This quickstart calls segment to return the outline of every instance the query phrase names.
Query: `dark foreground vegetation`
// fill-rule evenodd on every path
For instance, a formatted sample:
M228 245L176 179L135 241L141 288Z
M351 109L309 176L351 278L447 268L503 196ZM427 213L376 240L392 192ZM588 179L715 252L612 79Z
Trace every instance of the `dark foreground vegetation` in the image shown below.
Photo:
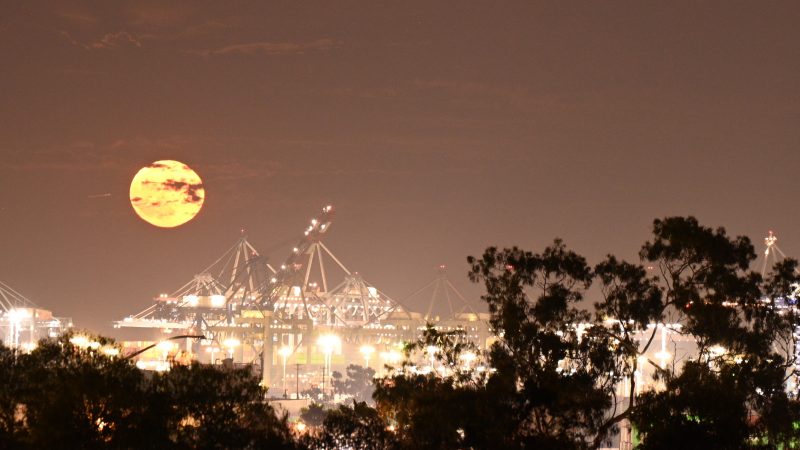
M29 354L16 354L7 348L0 348L0 442L3 448L28 449L117 449L265 448L286 449L296 448L284 417L279 417L264 400L263 390L248 369L220 369L205 365L175 366L170 371L158 374L140 371L130 360L108 355L102 351L110 342L98 338L99 348L79 347L70 342L71 335L65 335L56 340L44 340Z
M540 252L490 248L480 257L469 259L471 280L484 284L492 325L499 338L485 354L479 354L457 333L442 333L430 328L419 342L408 345L406 362L375 382L370 400L363 370L353 367L347 377L337 378L337 389L354 394L353 401L324 409L315 405L303 414L307 422L302 433L264 402L265 394L248 370L176 365L163 375L140 372L130 361L101 352L109 343L99 338L97 348L72 346L69 336L43 342L28 355L0 347L0 442L4 448L158 448L485 449L589 449L601 447L625 423L631 423L639 436L639 449L798 449L800 404L786 385L794 380L796 313L788 297L798 279L795 260L781 261L766 278L749 269L757 255L749 239L699 225L695 219L678 217L654 221L653 237L642 246L639 262L626 262L610 256L593 267L558 240ZM654 340L636 341L635 333L655 333L652 322L681 323L680 332L695 339L700 353L693 359L663 366L640 356ZM645 363L656 369L659 387L637 395L635 372ZM418 358L432 358L442 370L426 373L411 369ZM616 386L625 379L632 379L625 403L620 401ZM583 299L591 287L597 301L588 308Z

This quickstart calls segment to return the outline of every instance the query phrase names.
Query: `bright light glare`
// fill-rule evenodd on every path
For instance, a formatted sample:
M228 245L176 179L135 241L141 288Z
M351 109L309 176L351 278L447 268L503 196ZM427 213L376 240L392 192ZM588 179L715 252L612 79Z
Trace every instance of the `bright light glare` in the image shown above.
M37 343L35 342L26 342L21 345L22 348L24 352L29 353L36 349L37 347Z
M328 354L332 353L336 347L338 347L342 340L336 335L332 334L324 334L319 337L317 341L318 344L321 348L323 353Z
M31 318L32 315L30 310L24 309L10 309L7 314L11 321L16 322L23 319Z
M719 345L715 345L709 348L709 352L714 356L720 356L724 355L727 351L725 348Z
M237 347L241 345L241 341L239 339L232 337L228 338L223 341L223 346L228 347L226 348L232 349Z
M382 352L380 353L380 357L385 361L391 363L395 363L399 362L402 358L402 354L400 352L393 350L392 350L388 352Z
M158 349L164 352L168 352L174 349L174 344L170 342L166 341L160 341L156 346Z
M86 336L80 335L76 335L71 338L70 339L70 343L77 347L82 348L87 348L89 345L89 340Z
M466 352L460 355L460 359L462 360L468 365L475 361L477 359L477 355L473 352Z
M211 298L211 306L214 307L223 307L225 304L225 296L221 295L212 295Z
M672 356L670 352L665 351L660 351L655 353L655 357L660 360L662 360L662 361L671 359Z

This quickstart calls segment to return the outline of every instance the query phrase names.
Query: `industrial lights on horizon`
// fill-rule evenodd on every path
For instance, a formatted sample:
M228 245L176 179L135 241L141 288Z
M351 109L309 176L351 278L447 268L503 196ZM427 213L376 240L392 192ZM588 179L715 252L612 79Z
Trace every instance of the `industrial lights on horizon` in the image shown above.
M399 351L395 350L391 350L387 352L382 352L378 355L386 362L391 363L397 363L402 359L402 355Z
M29 353L36 349L39 345L35 342L28 342L21 344L21 346L20 346L25 353Z
M197 306L199 301L199 297L196 295L188 295L184 297L184 299L188 304L188 305L192 307L196 307Z
M238 339L234 337L228 337L230 338L226 338L223 342L223 346L229 349L235 348L241 345L241 341Z
M217 308L225 306L226 300L224 295L212 295L211 298L211 306Z
M666 368L667 361L668 361L672 358L672 354L669 352L665 350L661 350L657 352L656 351L655 356L659 361L659 365L662 369Z
M175 344L171 342L167 341L160 341L156 346L157 348L163 352L168 352L172 351L175 347Z
M469 368L473 362L477 359L477 357L476 353L470 351L462 353L459 358L465 363L465 368Z
M7 313L7 315L12 322L17 322L23 319L28 319L32 317L32 313L29 309L25 308L16 308L10 309Z
M95 351L101 347L101 343L86 336L82 335L76 335L71 337L69 342L74 346L84 350L89 349Z
M119 355L121 351L117 348L113 347L105 347L101 350L105 355L111 357L115 357Z
M715 346L711 346L708 350L711 355L715 357L718 357L726 354L728 350L724 347L719 345L713 345Z

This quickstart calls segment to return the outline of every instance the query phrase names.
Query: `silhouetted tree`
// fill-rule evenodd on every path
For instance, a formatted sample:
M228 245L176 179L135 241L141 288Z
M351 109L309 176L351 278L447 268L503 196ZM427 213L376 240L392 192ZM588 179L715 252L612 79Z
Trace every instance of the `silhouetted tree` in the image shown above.
M308 406L301 409L300 419L307 425L310 427L318 428L322 425L328 412L320 403L312 403Z
M168 398L169 414L165 417L168 429L173 430L172 441L177 448L216 448L220 449L235 448L293 448L294 444L288 426L286 416L278 417L273 409L265 400L266 391L259 384L259 380L249 368L223 368L196 363L186 366L175 365L170 371L154 377L152 396Z
M7 347L0 345L0 448L23 448L23 441L26 436L25 424L20 416L21 410L21 402L25 375L18 361L18 354Z
M322 389L318 386L312 386L307 389L300 391L300 396L304 398L308 398L314 400L320 400L323 398L323 394Z
M377 411L366 403L353 401L352 406L342 405L327 412L319 433L315 434L308 434L304 444L310 448L325 450L348 449L357 450L390 449L396 446L395 435L387 430L386 424L379 415Z
M366 401L371 399L374 388L374 382L375 372L372 368L349 364L346 369L346 378L344 378L340 372L336 371L332 372L332 384L334 391L340 394L352 396L357 401Z
M766 283L749 268L756 257L752 244L746 237L729 238L722 227L715 230L699 225L694 218L673 217L654 221L652 241L646 243L641 252L642 258L655 266L659 274L664 297L664 311L672 316L671 320L683 324L681 332L693 337L700 353L686 362L680 370L668 367L658 373L665 384L665 389L643 395L633 415L634 422L643 435L642 449L693 448L702 449L755 448L776 448L781 445L796 445L800 435L794 426L799 417L797 401L788 396L785 383L795 362L793 336L797 322L794 310L775 303L780 295L787 295L786 285L796 280L795 261L788 260L776 266Z
M695 218L675 217L654 221L654 238L641 249L641 261L653 267L655 276L649 274L642 264L628 263L609 256L591 271L582 257L566 249L559 240L539 254L514 248L502 250L490 247L481 258L470 258L470 279L485 284L492 326L499 338L490 351L490 361L495 370L486 384L496 390L490 400L508 405L513 431L505 447L565 448L596 448L616 432L619 422L630 418L644 439L641 448L757 448L798 442L797 401L786 393L786 381L793 373L797 343L795 310L776 301L797 279L794 260L777 265L766 282L748 268L756 256L748 238L729 238L723 229L714 230L699 225ZM683 326L677 331L695 339L700 353L680 366L660 366L647 359L665 389L636 397L635 373L657 330L652 327L642 344L638 339L650 323L668 321ZM592 315L577 305L594 279L599 281L601 296ZM623 378L631 381L628 401L617 401L615 387Z
M29 354L16 354L17 368L24 376L19 389L11 394L16 397L16 415L23 427L18 434L20 447L57 449L62 448L136 448L142 436L140 420L147 406L145 375L129 361L106 355L101 351L114 343L103 337L93 337L91 345L82 347L71 343L72 334L66 334L57 339L45 339Z
M592 273L584 258L567 249L559 239L541 253L534 253L514 248L503 250L489 248L480 259L470 257L470 278L485 285L486 293L482 298L488 303L492 327L500 337L490 349L491 362L496 371L490 382L497 385L498 401L508 406L508 419L513 430L504 446L549 449L586 449L602 429L619 374L614 373L616 361L610 349L611 337L598 333L593 340L588 338L582 325L590 321L590 314L577 306L592 281Z
M393 371L391 375L378 380L374 397L377 408L387 425L393 425L397 448L449 449L454 448L504 448L510 429L508 425L507 409L492 385L486 385L486 372L478 370L479 361L468 367L461 358L464 354L477 352L475 347L464 339L462 331L440 332L428 325L421 339L406 346L406 359L399 371ZM420 370L420 366L431 363L435 366Z
M637 378L636 373L641 369L640 362L651 346L659 327L648 327L654 323L659 323L663 320L664 310L663 293L659 287L657 278L648 275L644 266L619 260L610 254L605 260L595 266L594 277L599 281L602 300L594 303L595 312L593 325L587 331L587 337L608 343L606 359L609 363L609 372L613 374L608 380L617 383L626 378L630 384L626 399L618 399L614 395L610 415L599 428L592 443L592 447L597 447L611 434L615 434L620 422L629 419L636 406ZM648 338L642 343L638 340L642 334ZM658 369L650 360L644 364L651 364Z
M29 355L0 346L0 435L0 448L31 449L121 449L296 448L284 416L280 418L264 399L265 391L248 369L225 369L197 364L186 366L174 365L168 373L154 374L140 371L131 360L119 357L113 342L107 338L92 336L77 336L70 333L55 339L43 339Z

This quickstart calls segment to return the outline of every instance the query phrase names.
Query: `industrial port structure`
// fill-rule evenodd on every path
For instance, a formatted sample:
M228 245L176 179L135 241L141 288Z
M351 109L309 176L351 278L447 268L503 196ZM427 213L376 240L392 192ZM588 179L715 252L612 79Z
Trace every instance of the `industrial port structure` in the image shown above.
M39 340L48 337L55 337L72 327L72 319L54 316L52 311L40 307L5 283L0 282L0 334L4 343L9 347L29 351L34 348Z
M143 354L138 364L144 369L165 370L173 358L213 363L249 364L261 372L263 384L279 392L287 392L287 365L292 389L302 381L304 387L323 382L335 365L340 369L349 364L359 364L381 371L385 363L398 363L402 358L401 350L404 343L416 340L428 324L445 331L461 330L466 338L481 349L486 349L493 339L486 314L474 311L449 280L444 266L440 266L436 278L409 297L430 291L430 303L425 314L412 311L368 282L359 274L348 269L323 241L333 222L335 210L327 205L305 228L299 241L282 264L273 267L243 235L217 260L172 294L162 294L144 311L115 322L115 327L153 330L148 341L123 343L133 351L161 340L151 352ZM652 355L663 364L678 354L690 354L692 345L668 324L652 324L660 329L661 348ZM762 271L784 256L776 244L777 239L771 231L766 240ZM450 313L442 317L432 315L434 305L446 303ZM172 335L203 335L205 339L168 340ZM332 283L332 272L341 277ZM673 352L666 351L668 342Z
M435 280L421 290L432 289L431 304L426 315L411 311L368 282L359 273L350 271L323 242L333 222L335 210L328 205L304 228L303 235L280 266L272 266L244 236L217 260L172 294L159 296L149 308L114 323L117 328L153 329L164 341L149 354L145 353L139 362L139 367L158 370L163 369L168 358L183 358L215 363L226 360L234 364L250 364L261 369L263 385L286 390L286 365L298 368L292 375L299 379L299 367L304 365L303 374L315 373L321 367L323 381L334 365L361 364L380 371L384 364L400 361L402 344L416 339L429 322L440 330L462 330L465 337L483 349L491 336L485 314L475 312L447 279L445 268L441 266ZM443 299L448 303L450 314L445 317L431 316L433 304ZM206 339L186 339L176 342L166 340L174 333L182 335L203 335ZM340 274L341 279L332 281L331 273ZM144 343L137 342L129 345L140 348Z
M263 384L278 392L298 391L329 380L332 369L354 364L370 367L380 373L385 364L399 363L403 344L417 339L429 323L442 331L461 330L464 337L481 349L486 349L493 339L486 314L476 312L448 279L445 266L439 266L437 277L407 298L429 294L430 301L425 314L412 311L368 282L359 273L351 271L323 242L332 225L335 213L331 206L326 206L304 229L299 240L280 265L272 266L243 235L220 257L172 294L162 294L144 311L115 322L115 327L141 330L144 338L121 343L129 356L150 345L152 350L141 353L137 364L143 369L166 370L176 360L250 365L261 374ZM0 334L5 345L29 352L39 339L56 336L72 327L72 319L56 317L0 281ZM660 348L654 349L652 357L661 364L693 352L693 345L675 329L676 324L652 324L660 330ZM761 273L785 256L777 245L777 237L770 231L766 238ZM795 307L800 286L795 284L785 298L779 299L784 307ZM449 313L440 317L433 315L435 305L447 305ZM180 338L176 336L201 336L205 338Z

